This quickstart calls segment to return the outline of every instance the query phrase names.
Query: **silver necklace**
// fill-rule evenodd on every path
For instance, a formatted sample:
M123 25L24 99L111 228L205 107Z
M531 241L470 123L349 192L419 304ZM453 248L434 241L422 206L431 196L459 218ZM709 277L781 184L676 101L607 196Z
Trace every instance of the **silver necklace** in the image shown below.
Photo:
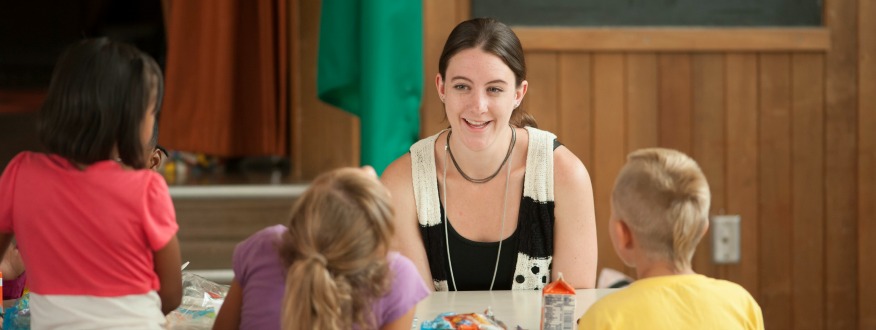
M444 228L447 259L454 291L458 291L458 287L456 286L454 273L450 253L447 223L448 225L447 215L449 212L449 205L447 197L448 183L446 179L447 171L447 162L449 147L449 139L450 131L448 131L448 137L445 146L445 153L443 163L443 178L444 188L443 192L444 206ZM507 161L508 166L506 178L505 190L503 198L503 210L500 230L499 245L493 274L489 290L492 291L496 277L501 253L506 214L508 189L510 180L511 166L511 161ZM512 126L512 143L505 160L508 160L512 152L516 133ZM487 179L488 182L495 174Z
M511 154L516 141L516 130L514 130L514 127L509 124L512 130L512 137L505 157L500 165L494 173L484 178L480 179L473 178L467 175L461 168L455 159L453 155L452 150L450 147L450 136L453 132L449 130L446 139L446 152L449 153L451 160L457 170L461 175L465 179L470 182L477 183L485 183L490 181L497 176L501 169L505 164L508 160Z

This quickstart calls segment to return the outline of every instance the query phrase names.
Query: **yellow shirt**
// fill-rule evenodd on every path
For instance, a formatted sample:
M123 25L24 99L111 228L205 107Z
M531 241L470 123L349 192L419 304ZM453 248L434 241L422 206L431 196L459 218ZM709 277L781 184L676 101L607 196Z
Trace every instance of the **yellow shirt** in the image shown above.
M662 276L637 280L628 287L604 297L591 306L579 322L579 330L594 329L756 329L764 329L762 312L758 304L746 290L737 284L724 280L714 279L698 274Z

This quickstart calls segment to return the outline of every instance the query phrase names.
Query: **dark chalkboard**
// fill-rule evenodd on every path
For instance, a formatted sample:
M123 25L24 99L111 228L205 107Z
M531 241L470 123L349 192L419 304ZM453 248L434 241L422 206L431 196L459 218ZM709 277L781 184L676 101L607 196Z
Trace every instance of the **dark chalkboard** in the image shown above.
M822 22L822 0L471 0L473 17L493 17L509 25L526 26L723 26L820 26Z

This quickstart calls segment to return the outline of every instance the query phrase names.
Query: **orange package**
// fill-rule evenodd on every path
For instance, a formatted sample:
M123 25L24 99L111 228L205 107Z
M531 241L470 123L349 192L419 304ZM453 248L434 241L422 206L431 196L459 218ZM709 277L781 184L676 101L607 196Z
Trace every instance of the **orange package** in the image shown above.
M543 290L542 308L541 329L560 330L575 330L575 325L574 315L576 307L576 302L575 289L563 279L561 272L558 279L545 286Z

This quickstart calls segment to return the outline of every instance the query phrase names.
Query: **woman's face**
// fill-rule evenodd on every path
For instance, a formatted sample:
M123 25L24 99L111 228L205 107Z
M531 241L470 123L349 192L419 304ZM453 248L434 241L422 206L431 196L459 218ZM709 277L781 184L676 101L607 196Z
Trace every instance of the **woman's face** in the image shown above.
M500 58L477 48L471 48L459 52L449 60L444 80L439 73L436 79L436 83L439 95L444 101L446 115L452 129L454 138L458 136L465 145L473 150L484 150L495 142L499 133L507 129L512 112L517 104L522 100L527 88L527 82L523 81L520 86L516 86L514 73Z

